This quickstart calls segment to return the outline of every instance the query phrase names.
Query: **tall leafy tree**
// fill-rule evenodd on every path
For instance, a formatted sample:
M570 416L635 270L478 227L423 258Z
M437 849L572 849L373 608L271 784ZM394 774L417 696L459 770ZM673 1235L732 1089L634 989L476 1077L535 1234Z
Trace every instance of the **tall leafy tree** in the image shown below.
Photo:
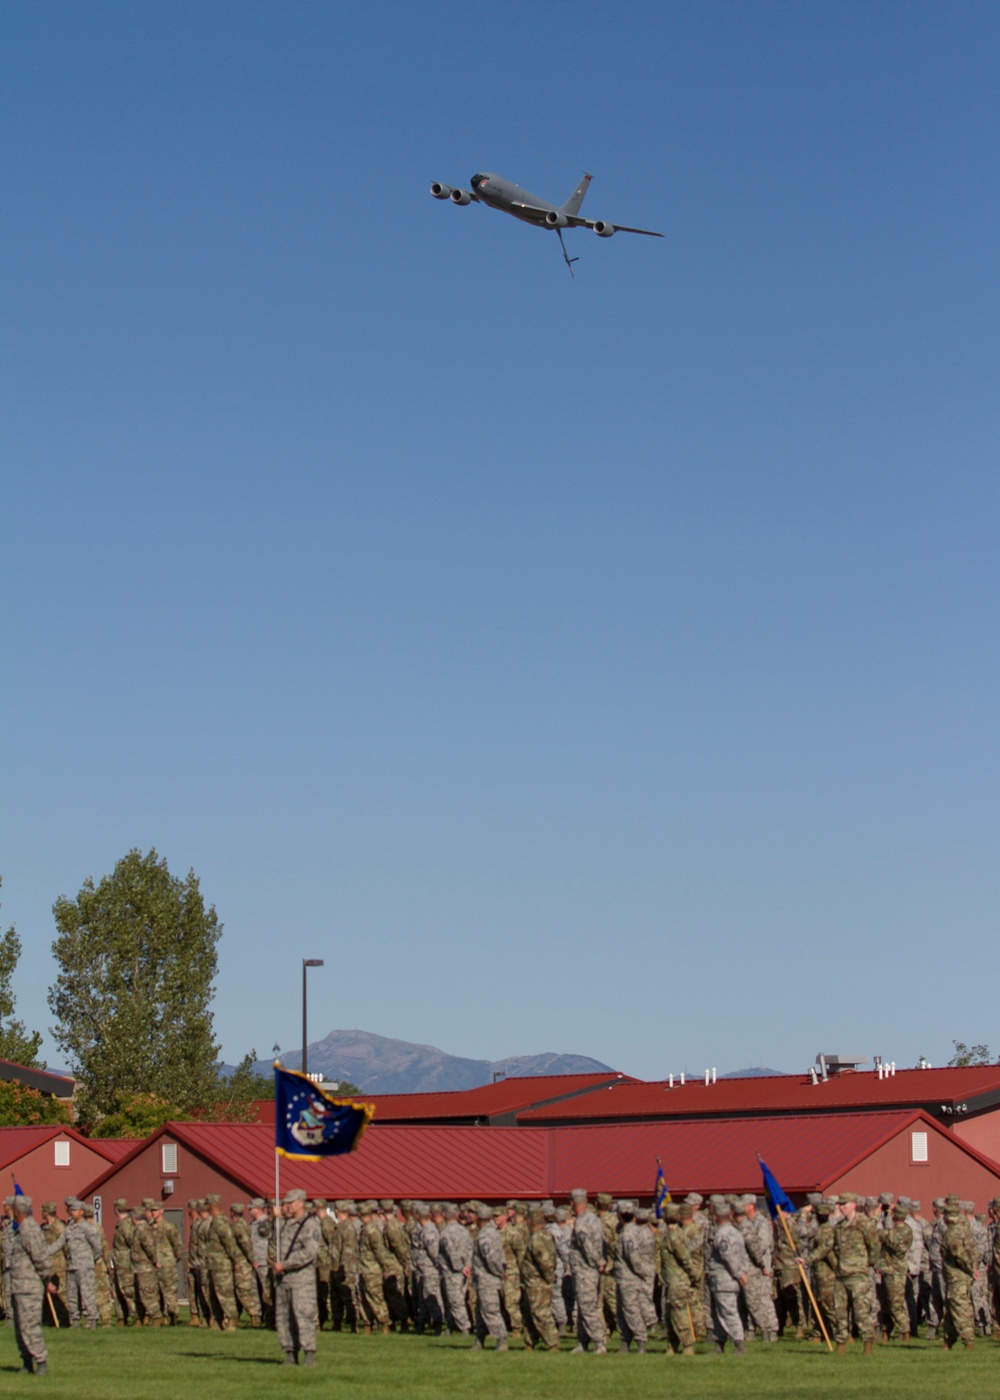
M193 870L184 880L174 877L156 851L131 850L97 886L88 877L74 901L60 896L53 909L59 935L52 946L60 971L49 993L49 1004L58 1021L52 1032L77 1076L77 1102L81 1117L89 1121L125 1111L138 1095L151 1095L184 1111L212 1103L216 1095L218 1046L214 1039L211 1007L217 963L217 944L223 930L213 906L207 909Z
M964 1042L953 1040L954 1054L948 1062L949 1066L972 1066L988 1065L993 1062L989 1046L985 1044L966 1045Z
M27 1031L22 1021L15 1018L15 998L13 990L13 976L22 951L21 941L12 925L0 938L0 1058L31 1068L45 1068L44 1063L37 1057L43 1040L40 1033Z

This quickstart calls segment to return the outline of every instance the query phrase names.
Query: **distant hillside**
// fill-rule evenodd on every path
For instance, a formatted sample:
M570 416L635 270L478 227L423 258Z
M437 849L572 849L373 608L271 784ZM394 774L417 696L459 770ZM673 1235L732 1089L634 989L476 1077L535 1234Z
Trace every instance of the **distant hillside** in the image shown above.
M308 1047L308 1069L335 1081L342 1079L355 1083L361 1091L369 1094L456 1090L477 1087L492 1082L494 1072L512 1076L613 1072L607 1065L585 1056L545 1053L533 1056L516 1056L495 1062L452 1056L435 1047L396 1040L360 1030L336 1030ZM288 1068L300 1068L301 1050L289 1050L279 1057ZM257 1061L257 1068L264 1073L270 1072L272 1060Z
M781 1076L784 1072L764 1067L749 1067L729 1072L720 1076L721 1079L736 1079Z

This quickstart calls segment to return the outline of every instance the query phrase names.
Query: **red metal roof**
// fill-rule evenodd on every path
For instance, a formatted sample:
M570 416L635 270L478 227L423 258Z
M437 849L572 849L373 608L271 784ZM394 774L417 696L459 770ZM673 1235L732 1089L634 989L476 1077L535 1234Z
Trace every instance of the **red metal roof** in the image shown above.
M630 1076L611 1071L575 1075L510 1077L490 1084L466 1090L382 1095L358 1095L359 1099L374 1104L376 1120L381 1123L416 1121L444 1122L462 1120L490 1120L541 1104L559 1101L568 1101L614 1083L638 1083Z
M880 1113L800 1115L793 1117L689 1121L552 1129L371 1125L354 1153L318 1163L281 1161L282 1189L295 1185L326 1198L380 1196L444 1199L566 1196L575 1186L649 1198L660 1156L671 1192L760 1191L761 1180L756 1155L759 1151L786 1190L797 1193L824 1188L916 1121L945 1138L952 1147L971 1155L1000 1178L1000 1169L961 1143L919 1110ZM251 1194L270 1194L274 1183L273 1130L261 1124L178 1123L167 1125L129 1155L135 1157L161 1136L169 1134ZM90 1195L129 1159L124 1159L88 1186Z
M128 1138L104 1139L95 1139L87 1138L87 1143L96 1150L100 1152L114 1162L118 1161L143 1143L146 1139Z
M526 1124L592 1122L612 1119L635 1120L662 1118L732 1117L741 1114L810 1113L859 1109L882 1110L937 1105L953 1105L995 1094L1000 1104L1000 1065L901 1071L881 1079L874 1071L836 1074L814 1085L809 1076L771 1076L726 1080L705 1086L704 1079L690 1079L682 1087L676 1079L672 1090L666 1081L647 1083L625 1082L561 1103L518 1111L517 1121Z

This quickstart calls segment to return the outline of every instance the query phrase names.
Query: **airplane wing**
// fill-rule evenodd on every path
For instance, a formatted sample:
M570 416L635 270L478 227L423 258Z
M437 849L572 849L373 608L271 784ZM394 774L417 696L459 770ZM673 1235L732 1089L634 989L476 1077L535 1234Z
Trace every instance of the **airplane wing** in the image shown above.
M659 232L626 226L615 223L613 227L615 232L629 232L648 236L665 237ZM569 216L569 223L571 227L584 227L594 230L595 224L602 221L590 220L575 216Z
M545 208L515 201L511 203L510 207L516 209L522 210L528 213L538 214L543 216L552 211L550 208Z

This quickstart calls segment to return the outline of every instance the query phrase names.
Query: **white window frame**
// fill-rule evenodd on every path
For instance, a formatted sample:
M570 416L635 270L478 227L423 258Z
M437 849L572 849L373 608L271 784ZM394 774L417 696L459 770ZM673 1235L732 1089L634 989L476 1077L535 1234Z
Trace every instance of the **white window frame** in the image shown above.
M911 1164L918 1165L927 1165L929 1161L929 1132L925 1130L913 1130L911 1134L911 1141L910 1150Z
M56 1139L54 1143L54 1152L53 1163L55 1168L67 1168L71 1166L70 1140L66 1139Z
M178 1145L173 1142L163 1142L161 1146L161 1171L164 1176L175 1176L178 1171Z

